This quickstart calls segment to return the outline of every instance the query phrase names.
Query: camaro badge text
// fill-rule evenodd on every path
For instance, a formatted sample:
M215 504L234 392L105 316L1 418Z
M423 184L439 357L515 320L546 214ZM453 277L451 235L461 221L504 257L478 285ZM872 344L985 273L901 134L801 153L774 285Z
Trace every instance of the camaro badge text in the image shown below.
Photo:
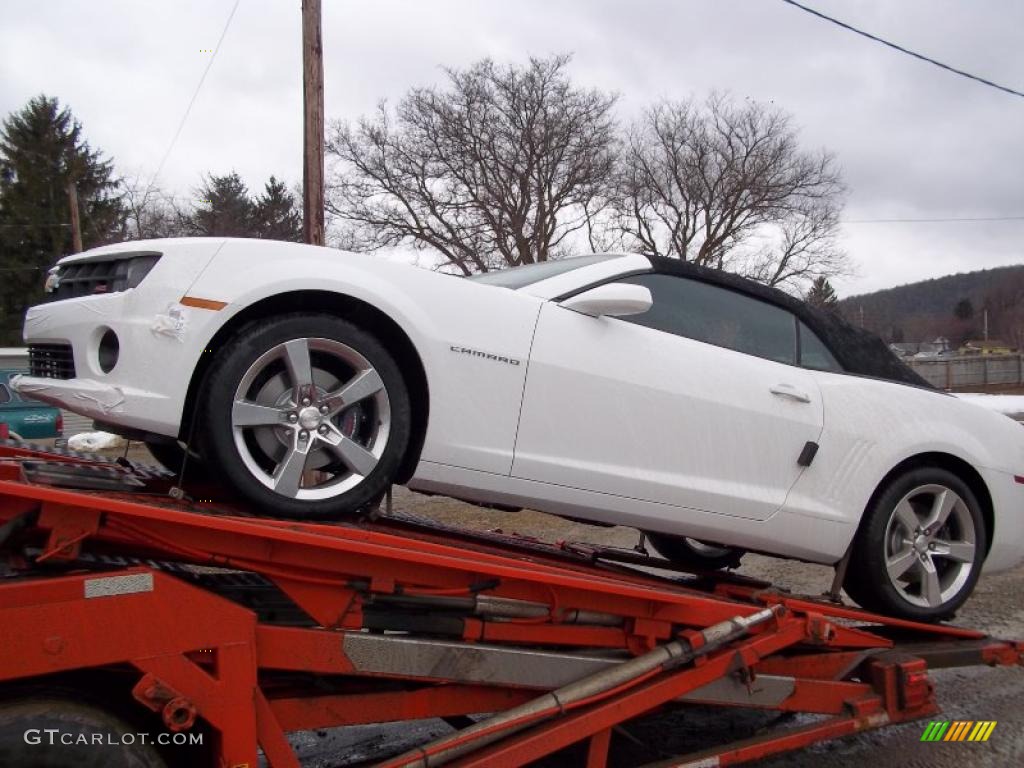
M503 356L493 354L456 345L451 345L450 348L453 352L505 363L516 366L520 366L520 360Z

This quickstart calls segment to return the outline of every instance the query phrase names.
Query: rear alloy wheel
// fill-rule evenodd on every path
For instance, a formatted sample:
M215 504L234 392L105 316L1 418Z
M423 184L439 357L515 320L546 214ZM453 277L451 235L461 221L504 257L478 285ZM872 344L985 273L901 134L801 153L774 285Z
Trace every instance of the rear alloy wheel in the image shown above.
M903 475L890 484L870 510L856 539L845 587L850 596L866 608L914 620L935 621L950 617L972 592L979 576L987 547L987 534L978 501L967 485L946 469L922 468Z
M269 514L308 519L330 519L357 511L380 496L393 480L409 440L411 418L408 393L396 362L377 340L359 328L339 318L322 315L289 315L248 326L223 353L223 365L213 372L208 389L205 443L237 489Z
M689 537L675 536L651 532L646 534L650 542L659 553L674 564L688 570L709 571L738 567L745 551L736 548L706 543Z

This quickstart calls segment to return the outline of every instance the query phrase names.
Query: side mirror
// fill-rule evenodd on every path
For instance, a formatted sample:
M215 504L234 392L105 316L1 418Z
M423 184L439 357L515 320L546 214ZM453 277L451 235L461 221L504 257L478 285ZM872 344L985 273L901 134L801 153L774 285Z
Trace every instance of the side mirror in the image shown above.
M590 316L624 316L641 314L649 310L654 302L649 289L643 286L626 283L610 283L595 287L561 302L561 306Z

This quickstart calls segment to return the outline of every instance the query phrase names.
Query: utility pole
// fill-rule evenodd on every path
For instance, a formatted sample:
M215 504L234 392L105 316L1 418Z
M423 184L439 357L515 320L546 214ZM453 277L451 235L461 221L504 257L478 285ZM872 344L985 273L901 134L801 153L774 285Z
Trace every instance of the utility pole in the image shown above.
M78 199L76 185L73 180L69 180L67 186L67 191L69 203L71 231L72 235L72 253L80 253L83 249L80 224Z
M304 129L303 222L304 242L322 246L325 240L324 229L324 113L321 0L303 0L302 7Z

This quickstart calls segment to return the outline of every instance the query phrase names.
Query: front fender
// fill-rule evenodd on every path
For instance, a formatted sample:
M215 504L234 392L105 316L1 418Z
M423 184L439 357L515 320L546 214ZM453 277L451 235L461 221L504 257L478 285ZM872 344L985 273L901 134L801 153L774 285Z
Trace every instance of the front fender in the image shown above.
M188 290L190 296L226 304L220 311L208 311L197 331L208 342L237 315L260 301L277 296L308 291L332 292L365 302L390 317L410 339L423 364L431 392L430 419L421 459L507 475L510 470L520 404L533 331L542 300L503 288L481 284L368 255L302 245L230 239ZM467 354L455 350L470 350L481 355Z

